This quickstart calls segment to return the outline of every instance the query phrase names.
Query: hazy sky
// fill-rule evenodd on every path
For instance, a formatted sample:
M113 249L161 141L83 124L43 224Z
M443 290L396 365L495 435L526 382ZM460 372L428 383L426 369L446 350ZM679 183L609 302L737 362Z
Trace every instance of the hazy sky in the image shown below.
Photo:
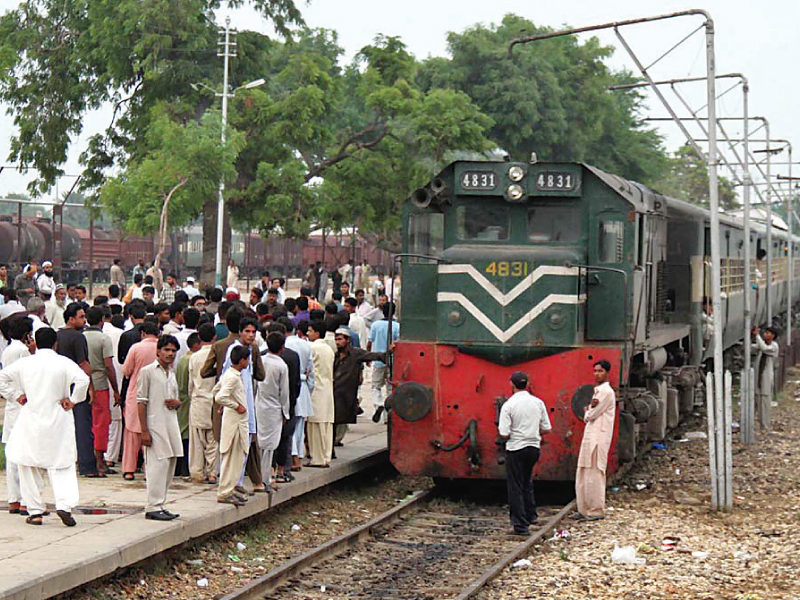
M499 22L507 12L525 16L537 24L560 28L563 24L575 27L674 12L694 8L704 8L714 18L716 29L716 65L719 73L741 72L750 79L750 114L765 116L770 120L773 138L800 140L800 120L796 117L800 85L795 66L800 56L800 38L797 34L797 25L800 20L800 0L765 0L758 2L739 0L716 0L690 4L667 0L641 0L636 4L624 0L494 1L461 0L457 1L407 0L395 3L382 0L313 0L307 4L300 0L299 5L309 26L330 28L337 31L348 60L379 33L401 37L413 54L420 57L447 55L447 32L461 31L477 23ZM622 28L622 32L643 64L648 65L702 24L702 17L696 16ZM704 29L701 29L671 55L657 63L650 71L655 80L705 75ZM107 126L108 116L101 113L88 116L83 133L75 140L66 169L69 174L79 171L77 157L89 136ZM612 32L595 32L602 42L617 48L610 64L615 68L637 69ZM268 23L249 10L230 13L235 27L271 33ZM731 117L741 116L741 88L737 87L718 100L718 114ZM0 164L6 164L13 127L10 117L3 114L0 118ZM0 174L0 195L13 191L23 191L26 178L7 170ZM691 84L680 88L695 110L705 104L704 84ZM684 139L673 124L660 124L668 149L674 150ZM649 116L664 116L666 112L654 96L648 100ZM13 0L0 0L0 11L4 12L18 4ZM730 123L729 134L740 137L741 123ZM727 90L735 81L725 79L718 84L718 93ZM673 106L679 107L677 98L665 87L665 93ZM71 179L62 178L60 190L71 185ZM218 12L220 24L228 10ZM701 138L695 126L691 133ZM775 160L786 160L785 153ZM800 160L800 149L794 159Z

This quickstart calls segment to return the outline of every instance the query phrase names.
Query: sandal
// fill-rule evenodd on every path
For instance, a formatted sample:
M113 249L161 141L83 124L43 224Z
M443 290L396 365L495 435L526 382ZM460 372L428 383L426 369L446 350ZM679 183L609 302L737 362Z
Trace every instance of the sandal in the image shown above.
M43 523L42 516L40 515L30 515L32 516L28 516L25 520L26 523L32 525L41 526Z
M218 483L217 478L215 477L208 477L206 481L207 484L214 485Z
M134 473L130 472L127 472L123 473L123 479L127 481L132 481L136 478L135 477Z

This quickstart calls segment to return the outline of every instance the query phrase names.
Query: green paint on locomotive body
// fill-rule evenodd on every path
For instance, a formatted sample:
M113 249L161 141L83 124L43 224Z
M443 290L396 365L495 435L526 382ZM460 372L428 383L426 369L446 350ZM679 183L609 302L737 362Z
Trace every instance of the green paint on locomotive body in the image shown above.
M451 164L426 186L427 194L418 192L404 204L403 252L438 256L439 262L404 257L402 293L403 339L458 345L461 350L505 365L578 347L590 340L599 342L622 341L629 335L631 291L625 280L630 277L634 254L632 213L637 192L641 196L643 188L584 165L573 163L525 163L460 161Z

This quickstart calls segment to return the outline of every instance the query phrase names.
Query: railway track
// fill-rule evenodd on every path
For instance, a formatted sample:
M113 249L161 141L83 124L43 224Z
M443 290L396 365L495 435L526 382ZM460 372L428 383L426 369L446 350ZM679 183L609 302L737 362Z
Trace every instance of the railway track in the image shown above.
M438 497L434 491L417 493L408 500L368 522L295 558L225 597L221 600L280 599L331 599L466 600L474 597L486 584L543 538L574 510L574 501L561 508L540 508L539 523L528 538L511 537L507 511L501 507L468 504Z

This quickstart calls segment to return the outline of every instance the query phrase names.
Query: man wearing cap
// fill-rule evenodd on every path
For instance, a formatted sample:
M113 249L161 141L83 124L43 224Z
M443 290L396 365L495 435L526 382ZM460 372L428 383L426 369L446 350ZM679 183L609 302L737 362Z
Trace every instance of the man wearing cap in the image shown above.
M541 433L552 430L544 402L527 391L528 377L526 373L516 372L510 378L512 395L501 407L498 429L500 435L506 442L506 459L507 487L510 517L514 534L521 535L529 535L529 525L537 522L538 518L534 496L532 477L533 469L540 456Z
M27 304L30 298L38 294L38 287L36 279L37 269L37 262L32 262L26 265L22 272L15 277L14 284L14 288L17 294L17 298L24 308Z
M53 264L49 261L43 261L42 266L43 272L38 276L37 280L38 293L42 296L44 300L48 300L54 292L55 286L55 282L53 276Z
M45 304L45 314L48 324L56 331L65 326L65 322L63 314L67 304L66 300L67 296L67 291L63 284L55 284L54 293L50 300Z
M200 295L200 291L194 286L196 282L194 276L190 276L186 278L186 284L182 290L186 292L190 299L194 298L196 296Z
M379 361L386 362L388 354L392 352L391 346L387 352L369 352L351 345L351 330L345 327L341 327L335 330L335 342L337 351L334 362L333 384L334 400L334 444L342 440L347 430L348 424L357 423L358 401L358 390L361 383L362 367L364 362Z

